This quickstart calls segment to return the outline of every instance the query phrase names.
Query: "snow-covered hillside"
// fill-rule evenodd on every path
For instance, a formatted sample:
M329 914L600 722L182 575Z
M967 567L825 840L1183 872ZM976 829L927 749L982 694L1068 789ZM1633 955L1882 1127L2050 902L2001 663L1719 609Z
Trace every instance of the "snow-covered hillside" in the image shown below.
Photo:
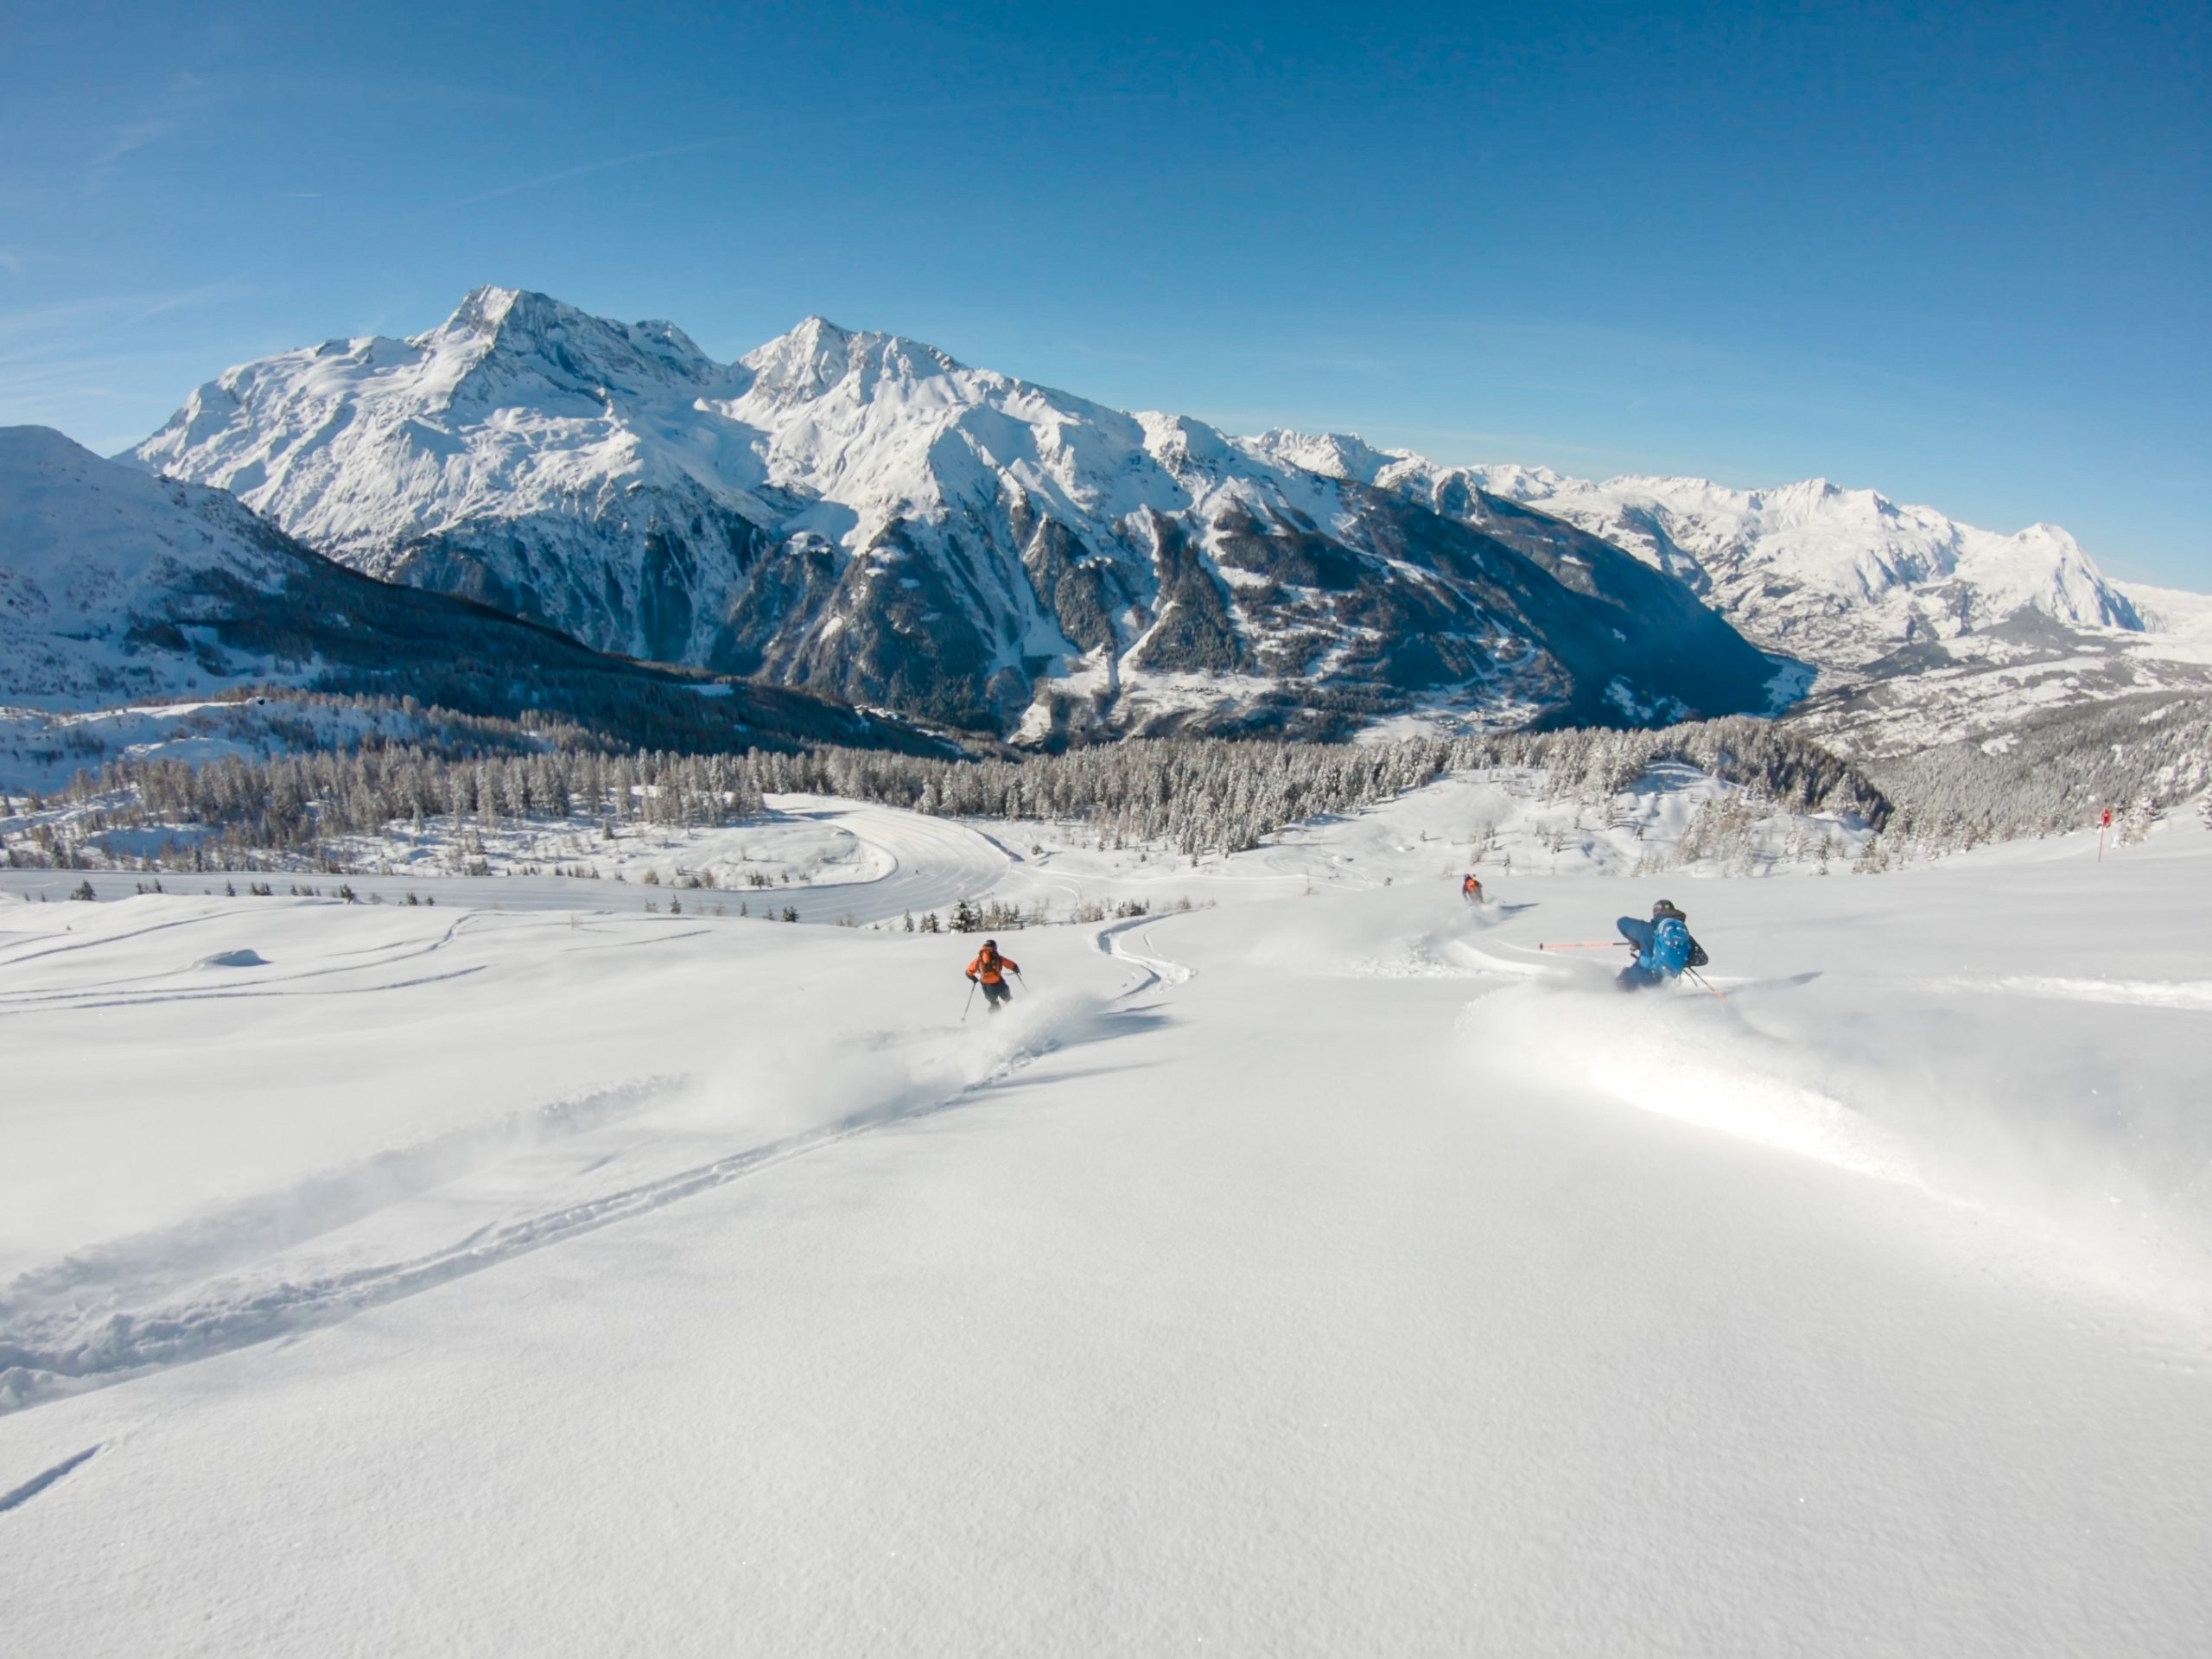
M2011 619L1980 633L1905 648L1885 659L1871 673L1843 679L1792 708L1787 720L1836 753L1852 759L1902 755L1960 741L1998 741L2064 711L2093 719L2098 709L2122 699L2155 692L2212 693L2212 630L2200 636L2071 628L2033 616Z
M227 488L319 550L374 574L484 600L606 649L708 666L1039 740L1086 728L1349 730L1376 716L1436 706L1496 724L1551 716L1646 720L1764 707L1775 670L1675 582L1564 525L1535 519L1493 531L1252 453L1194 420L1125 413L956 361L928 345L812 320L731 365L712 363L669 323L611 323L537 294L480 289L442 326L409 340L341 340L235 368L205 387L134 454L144 467Z
M1995 849L1885 878L1600 880L1492 870L1494 904L1471 910L1442 873L1491 785L1459 779L1217 864L1144 863L880 811L838 822L909 880L982 881L1009 901L1154 897L1153 915L1008 935L1021 970L1010 1014L961 1017L972 941L632 911L493 908L495 882L453 882L435 907L180 895L0 906L0 1600L11 1649L73 1653L424 1652L760 1653L1595 1653L2197 1654L2212 1597L2212 1219L2204 1187L2212 831L2181 823L2097 863L2094 836ZM1719 990L1619 995L1600 939L1663 895L1687 909Z
M564 722L627 744L686 748L779 746L803 740L935 750L943 747L894 719L871 717L811 695L608 658L549 630L465 600L378 581L321 556L222 492L99 458L48 428L0 429L0 787L50 789L73 769L158 741L146 727L164 710L255 686L280 693L270 712L212 716L188 709L170 753L179 757L276 747L309 747L375 728L385 736L425 735L424 721L393 708L333 718L327 708L302 708L300 689L435 706L441 717ZM213 721L225 728L220 746L195 745Z
M1834 671L1859 670L1905 645L1980 632L2025 610L2076 627L2141 630L2145 618L2063 528L2042 523L2008 537L1960 523L1929 507L1897 505L1871 489L1846 490L1820 478L1764 490L1732 490L1698 478L1623 476L1595 482L1521 465L1443 467L1408 451L1377 451L1354 437L1274 431L1241 442L1249 453L1395 492L1481 528L1494 524L1502 501L1527 505L1574 524L1685 581L1758 645Z
M2212 595L2130 582L2126 586L2126 595L2148 630L2174 640L2185 640L2197 645L2212 660Z
M88 708L159 699L283 674L267 653L239 659L224 652L215 635L244 606L307 579L321 562L222 491L152 478L101 459L48 428L0 428L0 703L54 708Z

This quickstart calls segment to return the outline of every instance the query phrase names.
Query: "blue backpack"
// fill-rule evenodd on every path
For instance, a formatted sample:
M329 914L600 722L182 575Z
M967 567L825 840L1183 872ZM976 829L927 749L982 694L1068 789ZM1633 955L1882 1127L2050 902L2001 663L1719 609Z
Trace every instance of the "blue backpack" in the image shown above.
M1650 944L1642 953L1641 966L1671 978L1678 976L1692 963L1694 944L1684 920L1676 916L1665 916L1653 925Z

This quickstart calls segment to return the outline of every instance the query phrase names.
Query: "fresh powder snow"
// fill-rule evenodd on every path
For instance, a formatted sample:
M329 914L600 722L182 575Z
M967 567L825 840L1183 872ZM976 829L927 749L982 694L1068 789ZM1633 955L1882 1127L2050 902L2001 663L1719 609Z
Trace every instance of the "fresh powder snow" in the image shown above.
M1638 797L1644 827L1548 817L1505 778L1466 775L1224 859L1100 844L1077 827L948 821L817 798L778 798L762 829L621 857L625 879L356 877L385 902L224 895L219 877L163 876L170 892L67 903L55 872L1 872L0 985L0 1600L11 1651L1267 1652L2195 1654L2212 1611L2212 831L2181 814L2099 861L2093 836L2003 845L1887 875L1618 873L1704 785ZM1020 970L1008 1013L963 1007L974 937L906 932L905 917L978 898L1103 916L1002 935ZM1688 912L1711 985L1622 996L1613 922L1669 897ZM746 886L674 893L676 873L745 851L819 927L736 915ZM1490 901L1460 902L1471 862Z

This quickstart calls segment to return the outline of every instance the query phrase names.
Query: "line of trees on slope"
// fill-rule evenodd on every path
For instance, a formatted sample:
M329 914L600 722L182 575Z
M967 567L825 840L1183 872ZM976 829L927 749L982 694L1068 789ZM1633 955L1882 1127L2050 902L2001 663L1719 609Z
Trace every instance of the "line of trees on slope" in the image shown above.
M2094 823L2106 806L2130 830L2138 830L2173 806L2212 788L2212 697L2198 691L2141 694L2051 712L1995 739L1948 744L1901 759L1866 764L1899 807L1881 838L1886 848L1935 852L2080 830Z
M1846 813L1879 824L1891 810L1881 792L1852 766L1783 727L1741 716L1648 731L1582 729L1346 745L1194 740L1135 741L1020 760L962 761L849 748L702 755L645 751L609 755L588 746L467 755L372 740L358 748L218 760L196 768L175 760L121 760L73 780L64 798L78 809L79 834L174 827L197 849L194 861L228 865L265 853L315 855L334 838L377 835L395 823L551 818L696 827L732 823L760 813L766 793L813 792L874 801L936 815L1085 823L1110 844L1164 843L1185 855L1245 850L1288 824L1357 811L1457 771L1498 767L1544 768L1551 797L1603 802L1663 761L1685 762L1796 811ZM64 852L49 832L32 856L43 863Z

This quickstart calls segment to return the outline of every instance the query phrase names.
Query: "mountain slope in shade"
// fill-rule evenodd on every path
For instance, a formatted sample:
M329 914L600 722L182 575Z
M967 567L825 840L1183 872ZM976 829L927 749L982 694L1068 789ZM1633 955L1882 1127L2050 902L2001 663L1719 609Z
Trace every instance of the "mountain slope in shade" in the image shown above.
M236 368L201 390L134 455L146 467L226 487L331 556L381 576L484 600L604 648L696 664L1036 740L1160 729L1341 731L1408 709L1452 709L1487 721L1643 721L1763 707L1776 669L1677 582L1571 528L1527 514L1472 525L1408 496L1261 456L1193 420L1126 413L959 363L925 344L810 321L732 365L714 365L672 325L610 323L539 295L486 288L472 295L443 326L412 339L338 341Z
M1768 490L1737 491L1700 479L1626 476L1595 482L1522 466L1442 467L1408 451L1377 451L1355 437L1273 431L1244 442L1250 453L1389 491L1485 529L1497 500L1515 502L1574 524L1685 582L1758 644L1837 671L1858 671L1904 645L1980 632L2025 610L2075 626L2140 630L2143 617L2064 530L2042 523L2008 537L1959 523L1930 508L1897 505L1872 490L1843 490L1819 478Z
M140 701L214 688L241 677L213 637L241 599L278 592L320 562L222 492L146 476L99 458L48 428L0 428L0 662L6 667L6 702L68 709Z
M321 557L221 491L164 478L99 457L48 428L0 428L0 703L58 712L207 696L251 683L408 697L471 714L518 718L527 713L569 720L631 742L678 748L819 741L925 747L920 734L806 695L607 657L555 632L467 601L380 582Z

